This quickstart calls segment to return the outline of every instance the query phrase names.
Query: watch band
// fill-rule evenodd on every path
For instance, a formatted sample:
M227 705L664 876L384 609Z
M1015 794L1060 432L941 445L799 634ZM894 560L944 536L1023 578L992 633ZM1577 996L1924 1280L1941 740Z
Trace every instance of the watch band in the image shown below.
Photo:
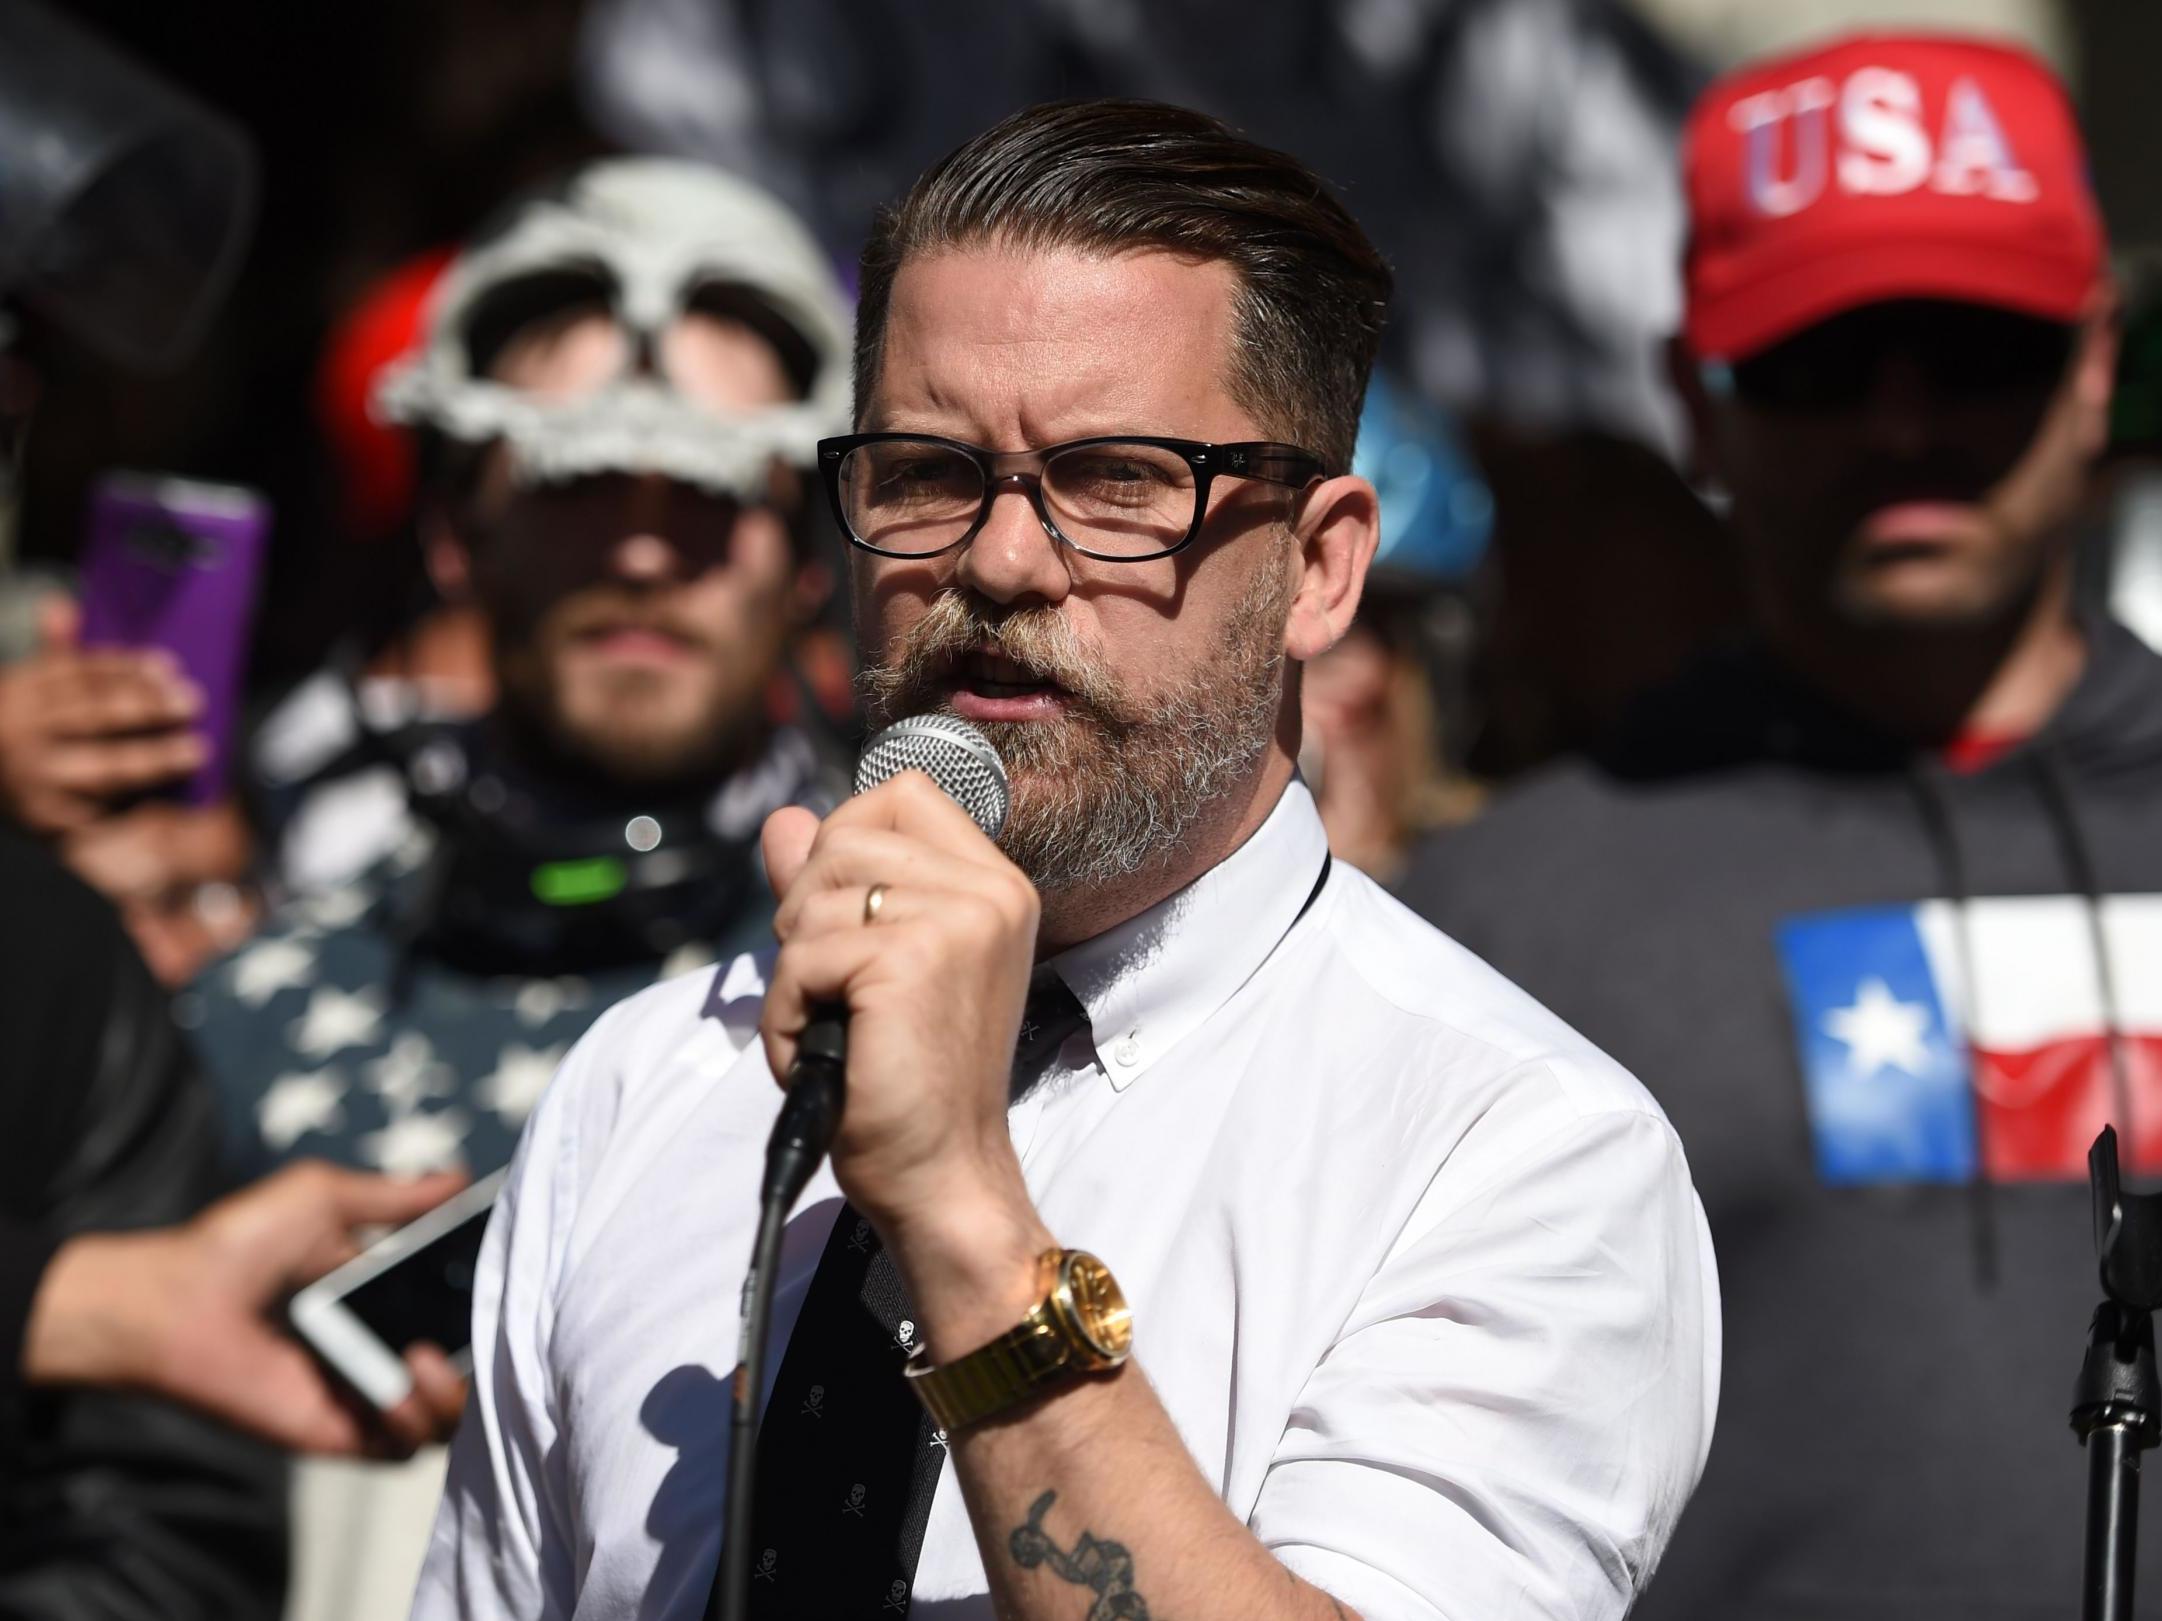
M904 1370L911 1386L940 1429L950 1434L1023 1402L1049 1386L1080 1375L1112 1369L1124 1361L1129 1335L1126 1306L1107 1270L1084 1252L1052 1249L1039 1256L1038 1300L1018 1327L967 1354L937 1368L913 1358ZM1088 1302L1110 1310L1107 1326L1113 1343L1094 1344L1076 1301L1072 1272L1080 1266L1098 1283Z
M968 1354L935 1368L913 1358L904 1370L917 1397L942 1431L951 1434L1018 1404L1057 1378L1071 1363L1071 1355L1039 1305L1018 1327Z

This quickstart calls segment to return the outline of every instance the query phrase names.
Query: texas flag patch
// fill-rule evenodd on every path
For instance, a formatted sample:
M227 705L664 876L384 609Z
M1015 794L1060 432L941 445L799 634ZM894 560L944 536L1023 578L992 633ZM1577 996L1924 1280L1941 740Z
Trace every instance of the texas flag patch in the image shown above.
M1789 918L1777 928L1777 942L1793 1014L1819 1172L1827 1183L1966 1182L1985 1172L1992 1181L2085 1179L2088 1147L2104 1125L2114 1123L2128 1147L2130 1169L2162 1170L2162 895L2106 897L2098 909L2105 950L2098 956L2089 904L2075 896L2041 896L1842 910ZM2119 1102L2104 1008L2114 1002L2131 1119Z

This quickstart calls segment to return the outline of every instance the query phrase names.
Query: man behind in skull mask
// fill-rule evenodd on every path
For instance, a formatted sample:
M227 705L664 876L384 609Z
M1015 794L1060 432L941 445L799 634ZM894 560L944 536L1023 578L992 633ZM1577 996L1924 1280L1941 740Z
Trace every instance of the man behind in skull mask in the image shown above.
M372 732L350 763L389 758L404 772L417 831L361 882L288 904L256 941L199 980L200 1043L220 1083L243 1170L306 1153L407 1173L455 1163L482 1173L506 1161L528 1105L562 1049L605 1005L656 978L763 936L770 903L754 864L757 826L774 807L828 796L828 773L806 735L768 719L791 633L818 609L828 576L799 538L814 439L846 420L849 314L829 266L792 216L764 194L715 170L658 160L607 160L514 205L465 249L440 286L421 351L385 381L380 408L423 434L431 567L446 594L474 601L487 623L500 697L478 721Z
M405 1174L460 1164L478 1176L507 1162L526 1113L568 1045L604 1008L637 988L766 938L772 903L754 858L761 821L780 805L831 803L830 773L805 733L768 719L792 631L819 609L828 575L805 546L814 440L847 426L850 314L828 263L792 216L759 190L697 164L606 160L513 205L459 255L436 294L423 347L380 390L380 409L421 432L430 566L445 594L474 602L487 622L499 695L491 712L468 724L418 723L368 736L347 767L399 766L406 780L414 830L362 880L287 903L255 941L196 982L197 1042L219 1089L236 1169L252 1173L305 1154ZM398 1480L309 1467L299 1488L296 1614L356 1616L405 1603L441 1474L439 1454ZM356 1537L382 1557L315 1561L316 1535L350 1549ZM370 1569L366 1594L311 1580L333 1567Z

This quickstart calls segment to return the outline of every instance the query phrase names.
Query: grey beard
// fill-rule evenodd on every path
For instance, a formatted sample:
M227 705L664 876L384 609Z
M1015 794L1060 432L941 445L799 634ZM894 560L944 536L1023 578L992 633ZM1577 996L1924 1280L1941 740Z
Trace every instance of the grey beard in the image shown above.
M1218 649L1142 716L1108 713L1096 702L1080 698L1059 721L977 723L999 752L1012 780L1013 804L998 845L1045 895L1103 886L1169 864L1198 823L1253 772L1273 737L1282 698L1282 637L1291 586L1280 570L1264 566L1227 621ZM925 705L911 706L908 695L917 685L908 647L891 666L865 671L862 688L872 717L879 726ZM1031 661L1027 655L1038 643L1023 613L1000 623L972 615L987 639L998 639L1008 625L1015 630L1006 651L1024 661L1057 666L1079 656L1070 639L1056 646L1056 657ZM1069 665L1060 678L1070 691L1107 691L1107 675L1098 667L1088 683ZM966 604L944 611L952 619L969 612Z
M1195 702L1193 694L1180 694L1144 726L1108 742L1093 758L1074 760L1074 751L1026 735L1040 727L1010 723L986 728L1012 773L1016 799L1000 844L1005 853L1047 894L1101 886L1166 864L1207 811L1249 775L1273 732L1277 703L1273 692L1236 695L1253 701Z

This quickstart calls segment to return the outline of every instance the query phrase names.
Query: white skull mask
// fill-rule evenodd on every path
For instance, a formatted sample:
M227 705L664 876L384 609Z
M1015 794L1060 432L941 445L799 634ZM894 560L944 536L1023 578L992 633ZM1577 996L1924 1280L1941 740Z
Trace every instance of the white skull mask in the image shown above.
M644 158L605 161L580 170L562 189L518 207L506 226L461 253L432 298L424 347L387 374L375 397L380 415L470 444L505 443L519 484L555 483L599 473L655 473L738 500L764 500L775 460L811 469L819 437L847 431L850 418L851 321L844 295L818 244L780 202L745 182L700 164ZM805 399L786 404L726 414L684 396L658 366L667 333L701 296L717 290L744 295L787 326L809 350L813 371ZM549 313L550 301L605 303L624 339L622 369L599 387L569 398L544 398L486 377L482 327L517 309L529 320Z

